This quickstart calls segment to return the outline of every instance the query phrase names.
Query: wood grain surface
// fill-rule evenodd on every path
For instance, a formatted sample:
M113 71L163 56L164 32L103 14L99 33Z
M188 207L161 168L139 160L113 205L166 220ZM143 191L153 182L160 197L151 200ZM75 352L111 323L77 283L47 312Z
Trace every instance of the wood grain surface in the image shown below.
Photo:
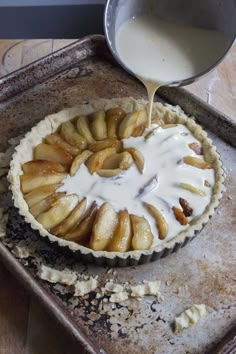
M0 354L69 354L82 353L81 348L77 345L71 339L54 320L36 300L30 297L13 276L5 269L4 265L0 263L0 281L1 285L0 298ZM220 65L212 72L197 82L187 87L187 89L218 109L236 120L236 43L230 53ZM0 40L0 77L5 75L73 42L75 40Z

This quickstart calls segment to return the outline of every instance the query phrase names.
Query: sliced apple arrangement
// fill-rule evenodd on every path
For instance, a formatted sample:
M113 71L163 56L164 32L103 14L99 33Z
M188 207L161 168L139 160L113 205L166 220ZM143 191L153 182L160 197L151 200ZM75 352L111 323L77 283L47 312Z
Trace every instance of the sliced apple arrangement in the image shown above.
M110 203L104 202L99 208L95 201L88 207L86 197L80 200L77 195L67 195L63 192L57 192L67 174L74 176L81 165L85 164L90 174L97 173L100 177L109 178L119 175L135 163L140 173L143 173L145 162L141 152L134 148L123 148L122 138L137 137L143 135L147 139L154 134L152 130L145 134L147 118L146 110L140 110L127 114L120 108L113 108L106 111L99 111L87 116L81 116L61 124L57 131L46 136L43 141L34 148L34 160L26 162L22 165L23 173L20 177L21 189L30 212L39 223L52 234L65 240L72 241L96 251L125 252L132 250L147 250L151 248L153 240L153 235L148 221L143 217L132 215L126 210L115 211ZM156 223L160 240L165 239L168 231L168 226L162 213L153 205L144 202L144 205ZM188 146L195 152L196 156L184 156L183 163L202 169L213 168L209 163L197 157L197 155L203 155L201 144L193 143ZM189 224L188 217L192 215L192 208L185 199L180 198L178 207L173 206L172 211L177 221L182 225ZM180 187L201 196L205 193L191 185L181 183ZM167 130L175 125L166 124L155 116L152 121ZM140 193L144 193L151 185L145 186ZM206 180L205 186L210 186ZM156 182L150 180L150 184Z

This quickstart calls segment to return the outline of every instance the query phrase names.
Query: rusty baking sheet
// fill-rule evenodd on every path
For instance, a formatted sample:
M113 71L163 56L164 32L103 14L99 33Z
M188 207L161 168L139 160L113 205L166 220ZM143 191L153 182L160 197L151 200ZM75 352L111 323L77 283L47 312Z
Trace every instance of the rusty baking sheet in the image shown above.
M88 353L177 353L224 353L222 340L231 331L227 341L227 353L235 353L235 340L231 337L235 334L236 310L236 271L235 263L236 245L235 241L236 231L235 213L236 209L236 154L232 146L236 141L236 127L231 120L182 90L178 89L163 89L156 98L176 104L180 103L188 114L194 114L200 123L206 127L221 156L226 173L226 191L217 211L200 235L190 244L176 253L153 263L129 268L118 268L111 272L107 268L80 264L69 255L43 241L24 222L15 209L11 207L8 194L1 198L1 205L9 205L8 235L0 241L0 254L6 265L22 282L27 288L39 298L61 323L64 327L83 347ZM145 91L141 84L118 67L111 59L102 36L93 36L77 42L27 67L0 80L0 131L1 135L0 152L7 148L9 138L25 133L36 123L47 115L91 98L102 97L107 98L127 96L138 98L146 97ZM145 297L141 301L129 300L120 304L111 304L104 298L97 300L94 292L82 298L74 297L69 287L57 284L50 284L39 279L37 273L40 263L59 269L67 268L88 275L98 275L99 284L104 285L107 279L113 279L119 283L140 283L144 280L161 280L161 289L162 299L158 301L152 297ZM199 323L177 335L173 333L171 325L174 317L194 303L199 304L204 303L207 307L208 313ZM23 259L15 257L12 251L22 240L31 250L30 257Z

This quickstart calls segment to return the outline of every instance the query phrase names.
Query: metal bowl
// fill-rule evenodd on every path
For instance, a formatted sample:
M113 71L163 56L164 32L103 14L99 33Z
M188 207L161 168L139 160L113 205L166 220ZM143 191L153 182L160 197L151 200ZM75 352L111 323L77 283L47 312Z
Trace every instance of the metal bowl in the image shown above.
M106 5L104 17L104 31L108 45L114 57L124 69L133 75L134 74L122 61L117 52L115 42L115 36L122 23L133 17L149 13L157 14L160 19L177 24L197 27L210 30L215 30L224 33L227 39L227 45L222 52L218 59L214 62L205 70L192 77L182 80L172 82L169 86L180 86L190 84L206 74L216 67L223 59L233 44L236 37L236 0L229 0L225 1L219 0L158 0L108 0Z

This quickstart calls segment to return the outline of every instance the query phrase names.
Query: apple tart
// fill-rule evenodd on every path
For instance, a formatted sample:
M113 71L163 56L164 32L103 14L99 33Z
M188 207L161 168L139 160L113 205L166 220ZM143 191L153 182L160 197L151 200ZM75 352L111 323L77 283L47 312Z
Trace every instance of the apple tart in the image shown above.
M129 258L138 261L145 255L151 261L183 245L199 231L208 220L218 205L222 192L224 175L221 162L214 146L201 127L183 113L180 108L154 103L151 128L146 128L147 120L146 101L129 98L107 100L103 99L91 101L46 117L25 136L17 147L10 165L9 180L15 205L28 223L43 236L84 255L91 255L96 259L102 256L109 259L116 257L124 259Z

